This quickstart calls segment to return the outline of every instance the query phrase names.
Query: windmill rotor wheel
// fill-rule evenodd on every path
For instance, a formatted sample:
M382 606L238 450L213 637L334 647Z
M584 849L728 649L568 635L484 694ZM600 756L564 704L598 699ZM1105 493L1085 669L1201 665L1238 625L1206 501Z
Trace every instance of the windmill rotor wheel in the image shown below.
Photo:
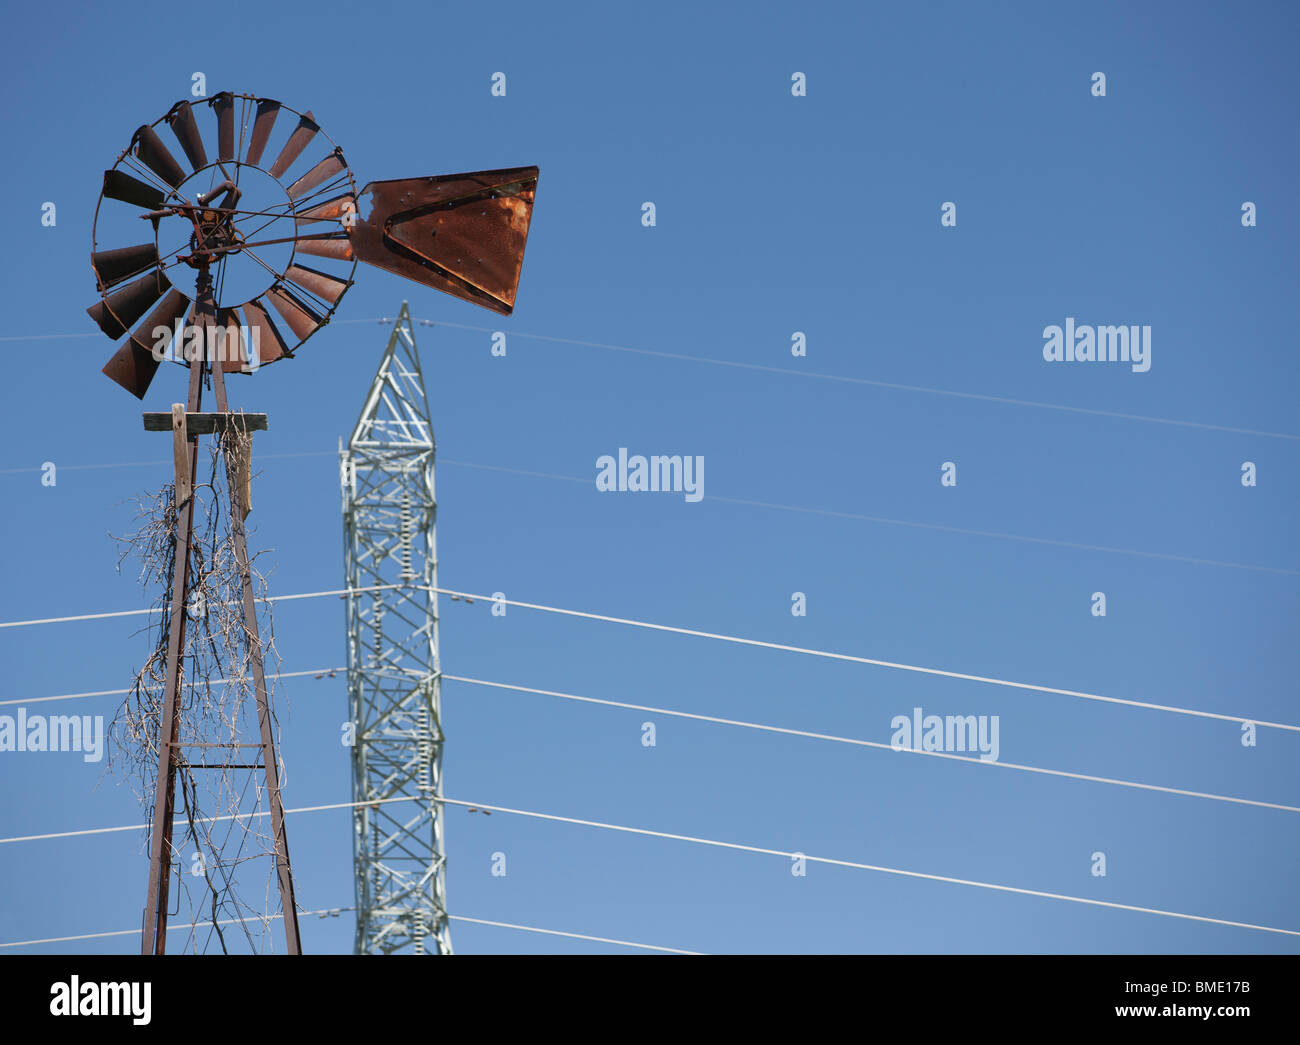
M210 280L223 373L248 373L288 357L328 322L353 280L357 259L348 235L357 215L357 186L341 150L311 116L271 99L225 92L205 100L179 102L152 124L141 126L105 177L93 220L91 261L100 300L87 311L107 336L124 339L103 372L141 399L163 360L189 365L185 342L194 324L198 282Z

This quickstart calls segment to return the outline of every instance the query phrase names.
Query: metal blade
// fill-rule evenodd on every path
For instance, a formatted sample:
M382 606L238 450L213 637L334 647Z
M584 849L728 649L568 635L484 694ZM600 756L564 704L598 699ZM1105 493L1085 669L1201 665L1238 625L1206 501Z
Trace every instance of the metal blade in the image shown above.
M324 182L346 168L346 166L341 149L336 147L331 155L322 160L306 173L289 186L286 192L291 199L296 199L305 192Z
M324 317L281 286L276 284L267 291L267 296L297 338L301 341L306 340L321 325Z
M247 348L241 335L242 331L237 312L233 309L219 309L217 317L218 326L226 328L222 343L224 347L224 357L222 361L223 372L246 372L249 365Z
M536 166L443 176L375 182L365 186L358 199L360 210L369 212L347 229L358 259L505 315L513 310L539 173Z
M164 328L171 329L176 321L189 307L190 299L173 288L153 312L122 345L101 371L139 399L143 398L161 362L153 353L155 343L154 332Z
M290 354L283 338L259 298L243 306L246 326L252 336L257 338L259 366L270 363Z
M259 102L245 163L255 166L259 165L265 148L270 136L281 105L274 100L265 99Z
M277 285L270 288L266 295L294 334L301 341L306 340L324 322L324 317L311 306L304 302L282 285Z
M91 260L101 292L129 277L134 276L158 264L159 259L155 242L135 246L92 253Z
M285 278L309 291L321 299L335 305L344 292L352 285L351 281L342 280L332 275L302 265L292 264L285 273Z
M295 250L301 253L347 261L353 260L354 254L351 242L345 232L301 236L296 240Z
M148 274L118 290L86 310L108 337L115 339L124 335L131 326L172 286L166 275L160 270Z
M166 198L162 191L121 171L107 169L104 173L103 195L108 198L124 201L144 208L155 209L161 208Z
M336 221L342 220L345 213L350 212L355 215L357 211L356 199L355 195L349 192L333 198L294 214L299 228L306 223L329 220Z
M134 154L165 182L174 188L182 184L186 176L176 160L163 144L151 126L145 125L138 129L133 140Z
M268 172L272 177L279 178L285 173L306 147L319 130L310 111L302 116L297 127L292 133L276 160Z
M219 92L209 103L215 111L218 119L218 155L222 163L235 160L234 117L235 102L232 92Z
M206 151L189 102L181 101L167 115L166 119L195 171L207 166Z
M248 363L237 312L232 309L217 309L216 326L224 331L219 338L213 338L213 350L220 352L223 372L240 372ZM197 302L193 302L188 311L182 331L182 340L178 346L184 354L192 349L200 354L209 351L208 336L206 331L199 335L190 333L197 330ZM186 355L185 360L187 367L193 360Z

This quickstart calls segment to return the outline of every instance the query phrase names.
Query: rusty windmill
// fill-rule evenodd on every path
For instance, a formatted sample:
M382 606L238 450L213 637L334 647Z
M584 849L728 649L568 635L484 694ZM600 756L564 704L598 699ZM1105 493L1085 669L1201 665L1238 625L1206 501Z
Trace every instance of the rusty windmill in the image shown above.
M142 400L163 361L188 366L188 400L166 413L145 413L145 429L173 432L177 506L165 684L159 720L159 761L152 824L150 873L142 939L143 953L164 953L166 936L176 769L184 755L179 729L191 538L194 522L193 486L200 434L266 429L266 415L230 412L225 377L294 357L296 350L331 318L361 261L503 314L512 312L539 173L536 166L375 182L358 191L342 151L307 113L269 99L225 92L208 99L211 116L184 100L153 123L141 126L105 177L93 227L91 260L101 299L87 311L106 335L123 340L102 372ZM277 879L289 953L301 953L281 795L244 526L249 504L247 443L242 461L227 451L233 536L260 733L256 763L220 767L261 769L265 774ZM214 395L216 411L200 412L205 387ZM186 163L163 142L169 131Z

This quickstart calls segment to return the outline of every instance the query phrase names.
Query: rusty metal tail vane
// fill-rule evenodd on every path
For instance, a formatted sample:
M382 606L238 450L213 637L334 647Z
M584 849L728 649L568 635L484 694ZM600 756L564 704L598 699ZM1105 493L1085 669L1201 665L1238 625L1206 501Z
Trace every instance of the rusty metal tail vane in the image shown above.
M92 235L92 265L101 299L87 311L107 336L125 338L103 373L142 399L164 358L190 365L188 354L162 332L194 329L198 299L186 293L183 265L212 280L215 320L206 326L229 332L230 347L219 362L225 373L247 373L287 357L330 320L361 261L505 315L513 311L539 173L536 166L370 182L359 191L342 151L307 112L300 113L274 100L224 92L206 102L213 116L204 118L189 101L179 102L161 118L138 129L112 169L105 172ZM163 137L168 132L181 153L175 154Z
M535 166L472 173L372 182L360 191L357 218L346 231L357 259L503 314L513 310L539 172Z

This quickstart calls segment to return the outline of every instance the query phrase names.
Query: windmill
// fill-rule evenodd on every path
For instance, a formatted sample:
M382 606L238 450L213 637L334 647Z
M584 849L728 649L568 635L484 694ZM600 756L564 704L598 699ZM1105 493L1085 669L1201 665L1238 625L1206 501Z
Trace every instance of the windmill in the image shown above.
M350 285L359 260L508 316L513 310L538 177L536 166L372 182L358 190L342 151L307 113L266 98L223 92L206 101L211 117L186 100L137 130L104 179L93 223L91 261L101 299L87 310L106 336L123 339L102 372L142 400L163 361L173 361L189 368L187 401L166 413L145 413L145 429L173 432L176 520L174 563L148 890L141 941L144 954L165 951L176 765L181 756L178 730L194 504L192 494L200 434L248 433L267 428L266 414L231 413L226 392L226 374L249 374L294 355L330 319ZM250 502L247 440L227 454L232 529L259 721L259 763L247 766L265 771L278 888L289 953L301 953L283 809L244 525ZM216 411L200 412L205 385L213 391ZM163 141L166 132L178 145L185 163Z

